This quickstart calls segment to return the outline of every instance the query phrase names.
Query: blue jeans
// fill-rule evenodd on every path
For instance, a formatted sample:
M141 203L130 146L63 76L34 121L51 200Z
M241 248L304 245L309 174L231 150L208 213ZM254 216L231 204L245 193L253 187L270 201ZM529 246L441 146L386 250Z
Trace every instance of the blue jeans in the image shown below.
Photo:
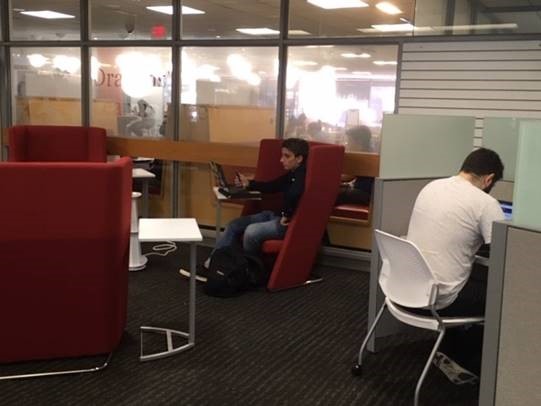
M278 216L271 211L264 211L256 214L240 217L235 219L228 224L223 234L217 243L215 249L229 246L237 242L240 236L243 235L243 248L245 252L256 255L259 254L263 242L267 240L278 239L282 239L287 231L287 226L280 225L280 216Z

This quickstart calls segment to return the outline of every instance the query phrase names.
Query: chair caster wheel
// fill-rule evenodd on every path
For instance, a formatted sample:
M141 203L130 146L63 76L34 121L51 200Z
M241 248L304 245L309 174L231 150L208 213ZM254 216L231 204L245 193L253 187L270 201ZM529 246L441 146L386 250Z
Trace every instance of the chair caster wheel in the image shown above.
M351 369L351 371L352 375L357 376L361 376L362 374L362 366L358 364L355 364Z

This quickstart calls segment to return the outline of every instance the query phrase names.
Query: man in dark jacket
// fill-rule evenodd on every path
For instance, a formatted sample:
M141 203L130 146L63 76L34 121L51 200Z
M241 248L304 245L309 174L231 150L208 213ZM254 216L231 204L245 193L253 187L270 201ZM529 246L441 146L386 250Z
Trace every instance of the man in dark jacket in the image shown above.
M264 241L272 239L282 239L286 233L288 224L296 209L299 201L304 191L306 171L306 163L309 147L307 141L297 138L288 138L283 141L280 161L287 173L271 181L263 182L248 180L243 174L238 174L235 180L236 184L250 190L268 193L283 192L283 203L279 212L263 211L256 214L239 217L228 224L222 236L217 243L215 249L232 245L243 235L242 241L245 252L258 255ZM204 267L208 267L209 260L207 260Z

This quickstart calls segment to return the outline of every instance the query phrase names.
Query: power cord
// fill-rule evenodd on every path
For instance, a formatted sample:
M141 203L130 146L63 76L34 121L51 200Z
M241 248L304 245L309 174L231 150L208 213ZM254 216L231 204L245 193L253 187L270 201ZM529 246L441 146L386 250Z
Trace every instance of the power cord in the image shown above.
M152 246L152 252L147 253L142 255L147 257L152 255L165 256L177 250L178 248L175 242L171 241L166 241L166 242Z

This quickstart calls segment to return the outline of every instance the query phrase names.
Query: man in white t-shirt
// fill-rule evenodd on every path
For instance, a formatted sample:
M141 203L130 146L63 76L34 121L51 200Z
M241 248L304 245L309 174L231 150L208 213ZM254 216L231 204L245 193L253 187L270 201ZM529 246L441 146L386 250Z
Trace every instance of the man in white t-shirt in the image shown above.
M492 187L503 176L503 164L496 152L482 148L474 151L466 157L458 175L448 178L436 180L425 186L417 197L410 220L407 238L419 247L430 266L439 285L439 292L436 303L437 312L443 316L483 316L485 310L486 288L486 269L473 271L476 252L485 244L491 244L492 222L503 220L504 214L497 200L488 194ZM463 330L449 329L440 348L442 352L435 358L437 366L456 365L451 359L459 360L473 372L479 374L482 337L482 331L477 333L479 343L468 342L464 346Z

